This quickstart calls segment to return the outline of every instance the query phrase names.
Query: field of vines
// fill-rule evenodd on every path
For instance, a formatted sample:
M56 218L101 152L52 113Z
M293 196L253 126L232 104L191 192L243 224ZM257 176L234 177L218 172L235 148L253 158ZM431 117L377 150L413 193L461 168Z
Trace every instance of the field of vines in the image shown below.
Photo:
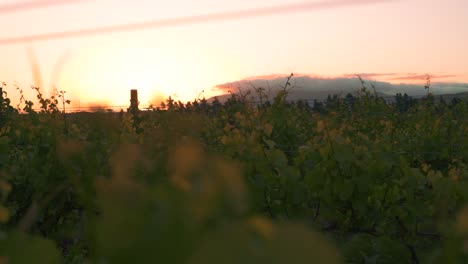
M325 102L291 102L287 100L288 90L284 89L269 101L251 103L245 95L234 95L226 102L199 100L184 104L168 99L162 108L153 108L143 111L133 108L121 112L63 113L67 104L63 92L46 99L39 92L33 102L21 97L20 105L12 105L9 95L18 91L4 84L0 91L0 263L356 263L468 263L468 103L461 100L445 102L431 95L417 100L401 95L391 104L363 89L358 93L341 98L332 95Z

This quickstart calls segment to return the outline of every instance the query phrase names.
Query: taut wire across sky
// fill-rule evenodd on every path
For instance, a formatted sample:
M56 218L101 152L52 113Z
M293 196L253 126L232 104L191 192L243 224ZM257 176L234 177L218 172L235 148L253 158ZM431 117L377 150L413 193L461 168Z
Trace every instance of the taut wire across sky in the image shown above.
M28 42L49 40L103 34L109 33L160 28L212 22L227 20L246 19L246 18L275 15L281 15L293 13L317 11L317 10L353 6L376 4L388 2L394 2L399 0L323 0L319 2L305 2L272 6L268 7L253 8L207 14L189 16L165 19L160 19L141 22L108 26L57 32L0 39L0 45ZM65 1L44 1L43 5L55 3L77 2L82 0L73 0ZM0 14L3 8L0 5ZM10 9L15 9L13 4ZM27 6L33 6L32 4Z

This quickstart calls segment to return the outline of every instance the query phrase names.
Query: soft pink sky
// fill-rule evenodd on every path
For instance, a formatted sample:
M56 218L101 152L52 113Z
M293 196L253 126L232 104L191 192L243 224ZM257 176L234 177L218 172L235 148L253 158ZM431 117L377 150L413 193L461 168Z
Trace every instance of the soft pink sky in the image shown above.
M378 4L350 6L299 13L182 26L131 32L0 46L0 81L16 82L27 90L35 81L31 69L31 54L35 55L44 89L49 89L54 85L65 90L75 104L102 102L115 105L128 105L130 88L139 88L141 104L147 104L152 97L160 95L174 95L183 100L192 99L204 89L206 97L211 95L210 88L218 84L258 75L285 74L293 72L326 76L340 76L344 74L363 73L429 74L442 77L433 81L468 82L468 0L401 0ZM11 13L0 13L1 24L0 39L19 36L168 18L300 2L293 0L173 0L169 1L135 0L88 0L77 3ZM0 5L31 0L0 0ZM382 80L394 79L396 75L388 75L374 78ZM403 78L392 82L405 82L410 80Z

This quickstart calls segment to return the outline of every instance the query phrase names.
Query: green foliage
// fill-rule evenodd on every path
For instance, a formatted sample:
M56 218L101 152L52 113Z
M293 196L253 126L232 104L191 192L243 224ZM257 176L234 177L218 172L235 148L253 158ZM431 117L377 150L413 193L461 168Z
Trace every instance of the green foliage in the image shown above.
M0 262L19 263L43 262L48 263L127 263L131 262L192 263L458 263L466 262L468 253L467 203L468 199L468 108L466 103L438 104L429 98L418 101L399 95L395 104L388 104L363 88L359 95L349 95L344 99L330 96L327 102L312 107L304 102L293 103L287 100L291 76L284 88L271 103L262 99L260 105L253 105L243 96L234 96L225 103L196 100L187 104L167 99L167 110L153 109L146 111L132 109L126 113L65 113L65 92L61 91L47 100L37 89L40 110L35 111L33 102L22 99L23 107L13 107L5 92L0 89Z
M39 237L29 236L23 233L13 231L6 235L4 233L4 237L0 240L0 254L6 263L18 263L22 264L33 263L40 263L49 264L60 263L60 254L52 241Z

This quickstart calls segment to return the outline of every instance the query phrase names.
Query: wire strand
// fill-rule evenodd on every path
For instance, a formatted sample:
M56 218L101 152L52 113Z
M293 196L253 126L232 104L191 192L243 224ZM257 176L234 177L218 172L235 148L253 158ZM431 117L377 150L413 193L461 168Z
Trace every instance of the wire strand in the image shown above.
M133 23L116 25L57 32L47 33L41 34L0 39L0 45L12 44L28 42L68 38L103 34L108 33L132 31L138 30L162 28L219 21L233 20L264 16L277 15L291 13L307 12L325 9L353 6L358 6L394 2L399 0L333 0L335 1L306 2L273 6L269 7L255 8L231 11L182 17L155 20Z

